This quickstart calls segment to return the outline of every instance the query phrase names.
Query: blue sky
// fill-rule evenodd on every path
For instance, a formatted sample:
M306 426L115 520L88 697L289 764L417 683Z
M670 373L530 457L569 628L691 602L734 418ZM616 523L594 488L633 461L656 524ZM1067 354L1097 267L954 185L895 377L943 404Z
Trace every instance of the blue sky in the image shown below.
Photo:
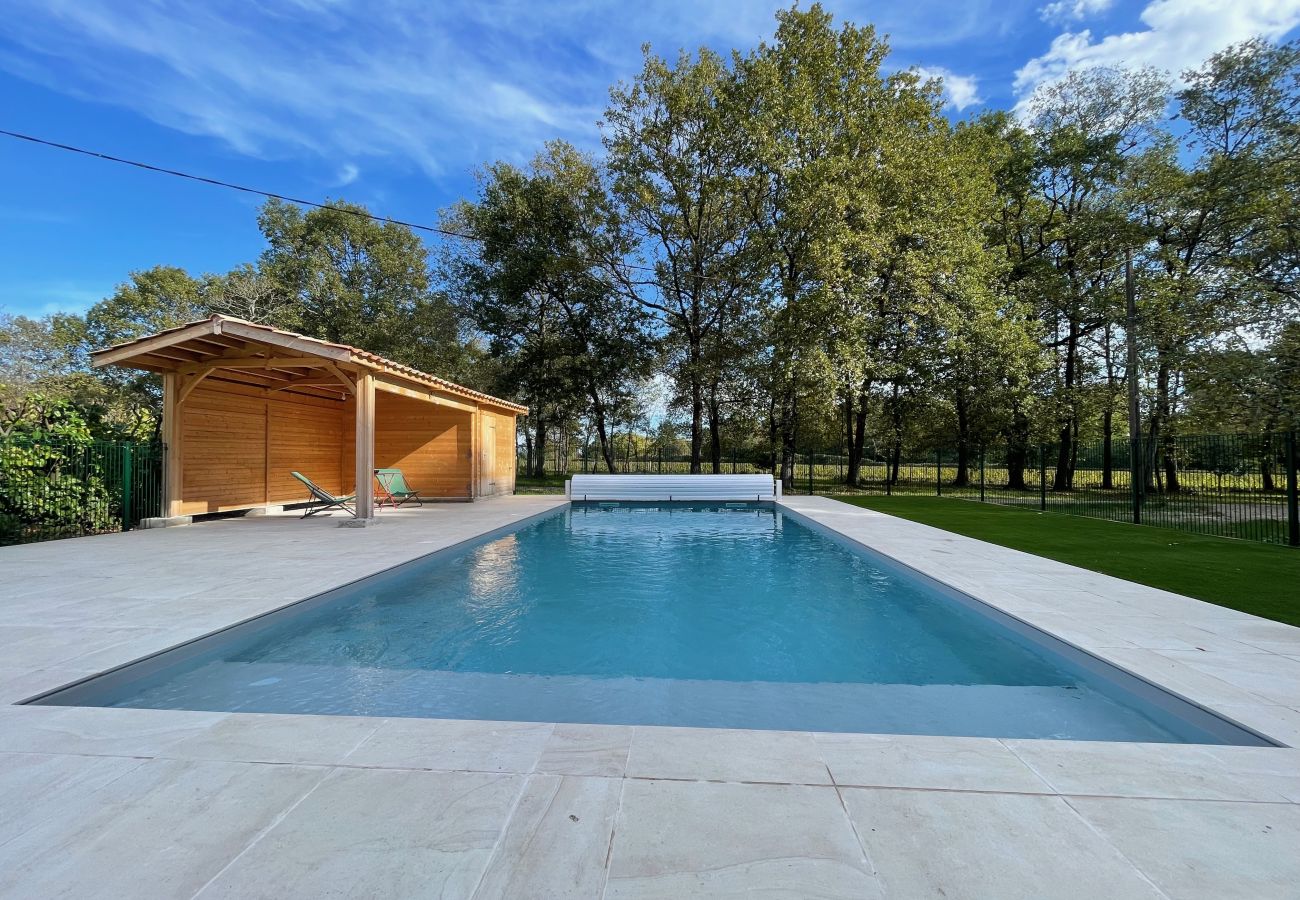
M633 4L595 0L208 0L0 0L0 127L297 196L354 200L392 217L433 223L440 208L473 190L472 170L493 159L524 161L552 136L595 150L608 86L637 72L643 42L668 56L683 47L748 48L771 33L777 4L755 0L646 0ZM84 310L134 270L166 262L200 273L225 271L261 252L254 198L0 138L0 312L30 314ZM1252 36L1287 37L1300 25L1300 0L906 0L902 2L842 1L823 4L840 19L873 24L892 39L891 65L945 76L952 116L1012 105L1072 67L1100 64L1152 65L1176 73L1226 45Z

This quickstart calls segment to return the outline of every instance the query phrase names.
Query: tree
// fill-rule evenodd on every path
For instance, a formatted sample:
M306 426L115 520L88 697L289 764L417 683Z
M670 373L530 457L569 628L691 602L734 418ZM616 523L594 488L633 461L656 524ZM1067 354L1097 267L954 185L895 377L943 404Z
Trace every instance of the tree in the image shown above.
M297 330L300 326L299 317L290 296L283 286L251 264L245 263L223 276L210 276L204 281L205 306L213 312L288 330Z
M1215 55L1199 69L1185 74L1188 86L1178 94L1181 116L1188 126L1181 149L1171 139L1158 144L1141 159L1132 176L1131 205L1150 241L1141 291L1142 338L1152 355L1155 380L1147 431L1148 479L1153 476L1158 453L1164 490L1175 493L1180 487L1171 425L1178 410L1177 383L1196 353L1209 350L1226 335L1269 328L1282 308L1294 300L1294 265L1287 257L1294 226L1289 211L1300 190L1296 180L1300 136L1296 129L1300 100L1300 45L1273 46L1254 40ZM1183 152L1191 155L1191 165L1183 163Z
M1186 86L1178 95L1181 116L1188 123L1187 148L1198 155L1206 188L1222 206L1217 210L1218 226L1232 242L1223 263L1252 279L1274 296L1265 298L1276 313L1279 302L1294 316L1300 296L1296 275L1300 267L1300 224L1292 212L1300 203L1300 40L1276 45L1258 38L1228 48L1214 55L1198 69L1183 73Z
M446 218L451 228L476 238L448 260L447 272L476 327L491 338L494 355L509 358L511 379L529 396L537 476L541 474L548 425L563 412L570 413L581 397L591 418L608 472L616 471L611 426L615 412L628 404L637 379L646 375L654 358L645 312L626 286L631 282L622 262L632 243L594 163L565 142L551 142L525 172L503 162L489 167L481 177L478 203L460 203Z
M262 277L269 278L292 306L284 311L308 336L360 347L426 371L438 372L454 367L462 352L457 325L447 298L431 290L428 250L408 226L374 220L363 206L339 201L307 212L288 203L271 199L262 208L258 222L268 244L257 269Z
M718 405L710 401L723 374L736 358L728 339L758 300L762 279L744 186L742 148L733 125L732 74L721 57L704 48L694 57L683 53L673 66L646 51L643 69L632 84L613 87L605 118L603 138L615 195L629 223L641 239L639 257L653 265L654 276L635 285L642 304L660 320L675 364L673 374L690 414L690 471L701 471L706 411L712 424L714 469L719 468Z
M1009 145L998 175L1004 201L994 229L995 240L1008 252L1012 276L1011 291L1035 306L1055 362L1052 413L1057 449L1053 490L1071 490L1089 372L1088 339L1114 323L1121 307L1117 301L1117 272L1125 251L1138 241L1118 195L1131 159L1160 138L1156 124L1167 104L1168 86L1164 77L1152 70L1126 70L1102 67L1071 72L1062 80L1039 90L1030 102L1030 129L1014 124L1007 116L991 116L986 125L1000 132ZM1008 460L1014 470L1022 470L1023 459ZM1029 422L1021 422L1021 434L1028 432Z
M107 347L204 318L208 314L202 283L177 266L159 266L131 273L128 281L119 285L111 296L93 305L78 324L69 320L68 328L80 326L79 345L85 362L91 350ZM94 371L107 392L106 405L113 409L120 430L133 437L157 437L161 419L161 383L157 375L139 370L109 367Z
M775 41L762 44L738 64L737 102L744 108L745 164L755 173L752 214L779 303L771 314L768 335L772 347L769 376L771 437L780 448L780 472L787 487L791 486L800 399L824 387L843 392L850 441L854 435L854 398L867 396L871 381L861 364L861 354L847 352L853 311L846 301L852 245L868 243L878 197L869 184L873 153L885 142L883 110L893 97L880 68L889 50L871 29L846 25L836 32L830 15L816 3L808 11L780 11ZM850 451L849 481L856 483L861 453L861 423L859 419L858 445Z
M83 329L79 317L63 315L48 316L37 319L21 316L0 315L0 439L21 429L34 426L49 417L51 408L64 406L88 412L102 403L104 391L100 382L84 370L80 342Z

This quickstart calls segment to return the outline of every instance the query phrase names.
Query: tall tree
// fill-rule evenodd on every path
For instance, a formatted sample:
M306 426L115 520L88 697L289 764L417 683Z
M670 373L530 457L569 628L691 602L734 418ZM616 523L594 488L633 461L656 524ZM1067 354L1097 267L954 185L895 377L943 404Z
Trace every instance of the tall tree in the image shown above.
M641 72L631 84L614 87L604 121L604 141L616 196L639 240L641 257L654 268L654 277L639 285L641 302L659 318L677 363L673 372L690 415L690 471L701 471L707 414L716 420L718 406L710 407L710 393L733 358L728 349L728 334L759 298L761 281L742 168L742 148L734 127L733 75L721 57L706 48L693 57L683 52L673 65L647 51ZM715 424L714 464L719 463Z
M361 347L427 371L438 372L453 368L461 353L459 334L447 298L431 290L428 250L408 226L374 220L363 206L337 201L324 208L306 210L272 199L261 210L258 223L268 243L257 268L261 277L269 278L291 302L282 315L312 337Z
M1103 67L1070 72L1064 79L1040 90L1031 100L1028 131L1001 119L1014 151L1004 162L1001 186L1012 193L1004 199L1000 225L1002 246L1009 252L1018 293L1034 303L1049 338L1047 347L1056 361L1052 403L1057 454L1053 490L1071 490L1089 372L1088 339L1115 321L1116 272L1125 251L1136 241L1118 196L1129 161L1160 137L1156 124L1167 104L1168 81L1154 70L1127 70Z
M646 314L627 286L631 280L622 261L632 249L630 239L594 163L565 142L553 142L523 171L503 162L489 167L481 177L479 202L459 204L447 217L452 228L477 238L449 260L448 272L477 327L492 338L495 353L512 359L511 376L531 394L535 458L540 466L552 411L570 410L579 396L586 402L607 470L616 471L611 418L628 403L635 380L648 374L653 355Z

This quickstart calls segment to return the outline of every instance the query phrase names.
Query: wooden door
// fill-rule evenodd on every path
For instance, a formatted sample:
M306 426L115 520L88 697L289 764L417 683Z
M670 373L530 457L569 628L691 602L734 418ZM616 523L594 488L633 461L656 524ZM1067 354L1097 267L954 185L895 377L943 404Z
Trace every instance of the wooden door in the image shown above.
M495 416L488 414L481 414L481 423L479 447L479 496L491 496L497 493L496 476L496 421Z

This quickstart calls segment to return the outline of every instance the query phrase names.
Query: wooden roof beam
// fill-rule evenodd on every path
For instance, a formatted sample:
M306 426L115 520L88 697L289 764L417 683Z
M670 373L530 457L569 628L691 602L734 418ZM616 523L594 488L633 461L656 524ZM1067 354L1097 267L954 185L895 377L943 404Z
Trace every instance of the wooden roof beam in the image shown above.
M152 337L118 346L92 352L91 357L93 367L101 367L124 361L136 356L145 355L153 351L167 348L191 339L214 333L218 325L212 321L202 321L167 334L159 334Z
M396 384L383 376L376 376L374 383L377 390L391 393L471 413L477 410L476 406L460 402L441 395L434 391L428 390L418 390L407 386Z
M177 370L183 374L196 374L201 371L219 368L226 369L244 369L248 370L294 368L323 368L331 365L330 360L301 357L268 357L215 358L181 367Z
M227 320L220 322L222 326L221 334L243 338L256 343L271 345L338 362L347 362L351 360L351 351L299 336L276 332L269 329Z
M265 392L268 395L275 393L296 393L302 396L340 402L347 396L342 386L335 383L323 383L328 386L318 386L311 384L287 382L275 382L271 383L243 380L244 372L228 372L218 370L207 377L206 381L243 387Z

